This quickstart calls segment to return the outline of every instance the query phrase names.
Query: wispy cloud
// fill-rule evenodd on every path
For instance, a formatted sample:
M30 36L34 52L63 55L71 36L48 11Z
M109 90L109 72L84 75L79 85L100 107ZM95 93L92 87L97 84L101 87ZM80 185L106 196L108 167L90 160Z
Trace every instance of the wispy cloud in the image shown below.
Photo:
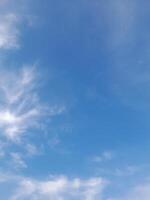
M39 119L46 115L50 117L51 116L62 113L64 111L64 107L58 106L54 106L49 108L48 106L44 106L40 101L37 90L36 77L36 71L34 66L27 66L29 67L24 67L19 71L6 71L1 72L0 89L0 102L1 100L0 107L1 108L0 115L0 128L3 134L10 140L17 141L21 136L24 133L30 128L35 128L39 127Z
M40 149L38 148L40 147L36 148L38 147L33 144L28 143L25 148L26 151L28 156L31 157L36 155L40 155L41 153Z
M12 166L12 168L17 169L24 168L28 167L27 166L25 162L22 158L21 154L20 154L16 152L11 152L13 153L10 153L11 158L10 162Z
M8 13L4 14L0 14L0 49L7 49L18 48L19 46L19 39L20 33L18 27L17 27L19 22L19 18L16 14L12 13Z
M0 50L5 50L18 49L21 45L21 41L20 37L22 33L21 25L24 23L25 26L25 24L28 26L33 27L35 17L32 16L32 13L28 12L29 2L28 0L20 0L22 1L14 0L11 1L7 0L1 0L0 3Z
M23 68L19 74L15 76L15 72L2 72L1 75L0 87L1 95L1 101L0 122L0 127L2 130L4 135L13 140L17 139L18 135L26 131L31 125L31 123L34 124L34 120L38 115L39 117L39 108L37 108L37 101L36 94L33 90L33 83L34 77L33 67L28 67L30 68Z
M109 1L107 8L106 17L107 15L107 22L109 26L109 30L108 44L110 48L115 47L115 48L121 45L123 45L127 42L132 41L135 36L135 26L137 22L137 14L138 10L137 5L139 5L134 2L136 1L130 1L116 0L115 2Z
M111 151L105 151L103 152L99 155L94 156L92 159L92 161L96 162L100 163L98 162L108 161L112 160L114 157L114 153Z
M122 169L119 168L115 169L115 173L114 171L115 176L129 176L134 175L140 172L144 166L137 166L133 165L130 165L126 166L126 167Z

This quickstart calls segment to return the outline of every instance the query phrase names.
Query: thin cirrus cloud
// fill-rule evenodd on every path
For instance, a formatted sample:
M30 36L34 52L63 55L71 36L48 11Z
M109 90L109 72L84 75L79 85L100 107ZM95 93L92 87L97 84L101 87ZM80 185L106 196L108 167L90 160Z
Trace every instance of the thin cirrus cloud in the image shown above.
M19 18L16 14L12 13L7 13L1 16L0 17L0 49L9 49L18 48L19 46L19 39L20 33L18 27L17 27L19 22Z

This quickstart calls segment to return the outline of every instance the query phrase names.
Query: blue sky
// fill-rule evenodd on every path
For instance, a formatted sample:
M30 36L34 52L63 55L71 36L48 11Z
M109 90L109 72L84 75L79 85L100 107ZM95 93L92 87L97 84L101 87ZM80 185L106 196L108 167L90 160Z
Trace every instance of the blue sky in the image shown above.
M149 1L129 0L117 0L113 1L95 0L45 0L41 1L27 0L0 0L0 7L0 199L5 200L108 200L150 200L150 160L149 155L150 149L149 140L150 122L150 95L149 91L150 83L150 61L149 57L150 47L150 31L149 22L150 14L149 9L150 5Z

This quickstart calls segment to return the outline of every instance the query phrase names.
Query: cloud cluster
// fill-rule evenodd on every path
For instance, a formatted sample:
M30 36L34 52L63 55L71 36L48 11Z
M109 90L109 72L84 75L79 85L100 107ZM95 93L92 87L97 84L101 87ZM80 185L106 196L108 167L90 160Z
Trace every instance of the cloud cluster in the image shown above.
M103 199L103 195L102 194L107 184L107 181L99 177L95 177L88 179L83 179L79 178L69 179L68 177L64 176L53 177L43 181L44 180L37 180L24 177L20 177L8 175L4 176L5 175L1 175L1 179L3 183L3 184L12 183L13 190L12 194L7 198L10 200L23 200L21 199L28 200L26 199L35 200L67 200L97 200L97 199L101 200Z
M150 196L150 186L149 181L145 182L146 183L140 184L140 183L133 187L130 187L123 195L116 197L112 193L108 195L107 192L108 185L108 181L100 177L92 177L88 179L81 179L80 177L74 178L70 178L64 175L60 176L51 176L45 180L39 180L31 178L9 174L1 173L0 176L0 186L5 184L7 186L8 184L10 189L11 187L10 193L8 193L7 199L12 200L28 200L26 199L35 200L91 200L129 200L133 199L138 200L149 200Z

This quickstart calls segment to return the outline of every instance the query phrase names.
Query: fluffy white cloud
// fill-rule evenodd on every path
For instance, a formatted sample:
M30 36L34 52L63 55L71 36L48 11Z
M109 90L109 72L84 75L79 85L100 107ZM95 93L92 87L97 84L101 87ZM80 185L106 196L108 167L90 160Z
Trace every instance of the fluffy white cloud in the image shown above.
M29 179L24 178L19 182L19 186L15 193L10 199L13 200L20 200L24 199L37 200L44 200L42 199L49 200L95 200L99 199L99 200L103 199L102 194L103 190L107 184L106 181L101 178L93 178L85 180L79 179L81 178L70 179L65 176L59 176L61 177L56 177L46 181L40 181Z

